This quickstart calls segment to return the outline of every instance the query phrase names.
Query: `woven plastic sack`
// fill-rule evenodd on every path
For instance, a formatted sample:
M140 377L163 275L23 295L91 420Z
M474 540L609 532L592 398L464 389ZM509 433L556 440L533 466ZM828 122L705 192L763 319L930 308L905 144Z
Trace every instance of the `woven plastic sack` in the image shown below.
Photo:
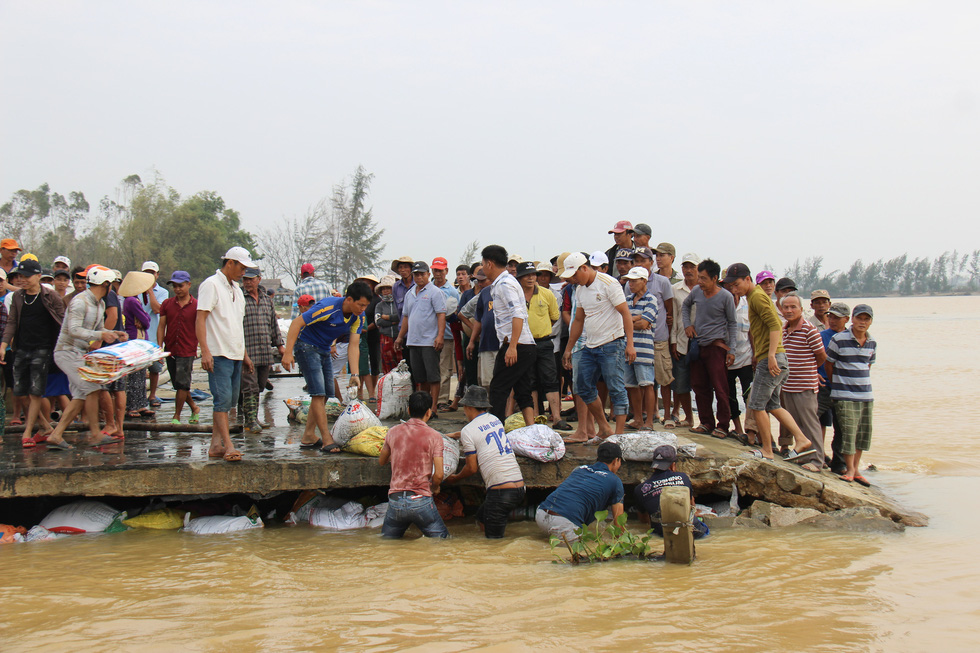
M526 425L522 412L518 412L508 416L504 422L505 433L509 433L514 430L528 426ZM535 424L548 425L548 418L543 415L539 415L535 420Z
M196 534L223 534L261 528L265 527L262 521L257 515L251 516L208 516L189 519L190 512L185 517L185 525L183 530Z
M103 503L95 501L82 500L65 505L53 510L41 521L39 525L51 532L76 534L81 533L101 533L107 529L121 512Z
M302 492L297 498L292 507L285 520L286 523L293 525L300 523L308 523L314 510L325 508L330 509L336 509L342 506L346 500L335 497L329 497L317 491L313 491L307 490Z
M515 454L542 462L553 462L561 459L565 453L565 445L562 436L546 425L536 424L513 430L506 435Z
M457 471L459 464L461 450L459 441L443 435L443 447L444 479Z
M367 527L368 521L365 508L359 502L351 501L336 509L326 508L318 508L313 510L310 515L309 522L313 526L330 530L350 530Z
M648 462L653 461L653 452L657 447L665 445L677 446L677 438L675 434L667 431L640 431L633 433L611 435L606 441L619 443L622 449L624 460Z
M131 518L123 520L122 523L131 528L138 528L158 530L175 530L181 528L184 524L184 512L170 508L151 511Z
M10 543L23 541L27 531L24 527L0 524L0 544L5 543Z
M365 404L356 400L349 404L337 419L330 430L333 440L338 444L342 446L346 445L352 437L371 427L381 426L381 421Z
M392 370L380 378L377 387L378 414L381 419L397 419L408 418L408 399L412 392L411 374L407 367L407 363L403 360Z
M39 525L34 525L27 533L24 538L25 542L33 542L54 540L69 537L69 535L64 533L58 533L52 532Z
M343 448L345 452L367 456L378 457L384 444L385 439L388 429L383 426L377 426L368 428L354 436Z

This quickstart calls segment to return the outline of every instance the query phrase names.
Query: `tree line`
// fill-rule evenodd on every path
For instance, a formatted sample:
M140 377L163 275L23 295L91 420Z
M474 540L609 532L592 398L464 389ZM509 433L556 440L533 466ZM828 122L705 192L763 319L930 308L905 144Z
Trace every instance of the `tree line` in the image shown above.
M214 191L201 191L185 197L157 174L149 182L134 174L122 180L111 198L105 195L93 209L82 191L72 191L63 196L45 183L33 190L19 189L0 208L0 238L15 238L25 251L35 254L45 267L61 254L69 257L74 264L99 263L121 271L137 270L144 260L155 260L164 274L177 269L187 270L196 284L214 272L223 253L233 246L243 246L259 261L266 279L281 275L297 282L300 264L310 262L317 266L318 276L340 289L361 274L377 271L382 264L384 229L379 229L366 202L373 176L359 166L352 177L334 186L330 197L317 203L302 219L273 221L257 236L242 228L240 214Z
M945 252L932 259L925 257L911 258L906 254L890 259L878 259L866 264L861 260L854 261L848 269L837 269L826 273L822 271L823 256L816 256L797 261L783 274L795 281L800 290L826 289L833 297L873 296L897 293L903 295L957 292L970 292L980 290L980 250L962 253L955 250Z

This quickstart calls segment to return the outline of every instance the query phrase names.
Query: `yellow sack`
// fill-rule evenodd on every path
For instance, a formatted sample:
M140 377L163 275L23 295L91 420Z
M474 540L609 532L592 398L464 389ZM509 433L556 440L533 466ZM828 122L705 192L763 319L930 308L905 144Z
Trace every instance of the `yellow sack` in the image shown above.
M181 528L184 525L183 520L184 513L175 509L167 508L149 512L135 517L123 520L123 524L132 528L141 528L163 530L173 530Z
M518 412L511 415L504 420L505 433L527 426L522 413ZM539 415L535 420L535 424L541 424L548 425L548 418L543 415Z
M344 449L345 452L374 457L378 457L383 446L388 429L383 426L372 426L362 431L350 439Z

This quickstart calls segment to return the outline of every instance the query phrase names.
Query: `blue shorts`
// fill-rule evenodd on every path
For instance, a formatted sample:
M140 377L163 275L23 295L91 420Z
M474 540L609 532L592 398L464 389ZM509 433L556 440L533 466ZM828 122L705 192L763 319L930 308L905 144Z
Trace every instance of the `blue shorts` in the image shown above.
M690 375L690 362L686 353L678 359L673 359L672 368L674 379L671 385L672 391L677 394L686 394L691 392Z
M655 366L651 363L648 364L644 363L639 364L634 363L626 365L625 376L625 386L628 388L645 387L655 385Z
M230 359L225 357L213 356L214 370L209 375L209 388L213 398L213 413L227 413L237 404L240 391L243 361Z
M329 349L325 350L306 342L298 340L294 347L293 353L305 380L308 392L312 396L327 397L327 383L331 384L329 395L333 397L333 382L334 378L331 354Z
M614 415L626 415L628 410L628 399L626 394L624 378L626 366L625 353L625 338L621 337L598 347L592 348L586 347L578 352L579 357L574 382L575 394L579 395L586 404L590 403L598 398L597 384L601 376L607 386Z

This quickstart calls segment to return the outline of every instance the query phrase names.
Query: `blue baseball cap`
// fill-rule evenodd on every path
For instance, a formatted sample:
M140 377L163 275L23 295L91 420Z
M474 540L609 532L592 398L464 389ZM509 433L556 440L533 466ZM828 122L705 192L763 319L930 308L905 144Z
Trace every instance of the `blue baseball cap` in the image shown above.
M170 279L168 283L175 284L189 282L191 278L188 272L179 270L173 272Z

